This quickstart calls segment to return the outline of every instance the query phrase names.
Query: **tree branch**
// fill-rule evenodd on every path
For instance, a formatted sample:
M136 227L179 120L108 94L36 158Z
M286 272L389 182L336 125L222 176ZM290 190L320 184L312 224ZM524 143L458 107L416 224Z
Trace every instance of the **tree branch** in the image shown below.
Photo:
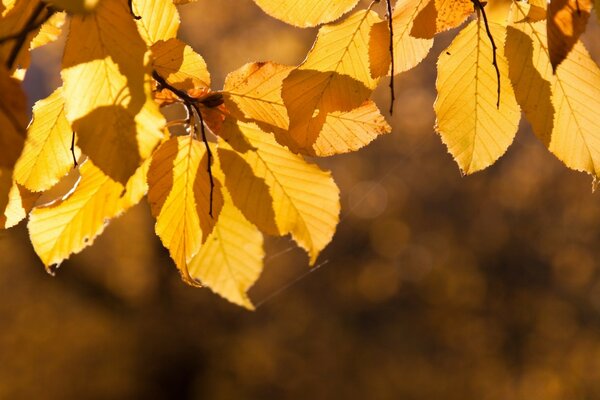
M387 15L388 25L390 33L389 49L391 60L391 65L390 88L391 98L390 111L390 115L393 115L393 113L395 98L394 78L395 70L395 63L393 43L393 38L394 34L393 32L392 9L391 0L386 0L387 10Z
M483 17L486 33L489 39L492 46L493 55L492 62L495 69L497 80L497 107L499 110L500 104L501 89L500 78L500 73L497 61L497 47L490 29L486 13L483 5L480 0L472 0L473 3L476 9L478 9Z
M74 169L75 168L77 168L78 164L75 153L75 138L76 136L74 131L72 131L71 145L70 149L73 160Z
M128 6L131 14L135 20L140 20L142 17L136 14L133 9L133 0L128 0Z

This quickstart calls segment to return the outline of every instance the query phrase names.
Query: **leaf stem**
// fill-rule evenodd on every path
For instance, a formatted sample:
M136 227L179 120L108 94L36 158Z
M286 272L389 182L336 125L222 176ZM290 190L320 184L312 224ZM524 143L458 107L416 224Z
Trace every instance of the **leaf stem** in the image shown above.
M500 106L501 87L500 78L500 73L497 61L497 47L490 29L489 24L485 10L483 5L480 0L472 0L473 3L476 9L480 11L483 18L486 31L488 37L492 46L492 53L493 51L492 59L492 63L495 69L497 80L497 102L496 105L498 110Z
M389 39L389 49L391 60L391 69L390 84L389 84L391 96L390 109L390 115L393 115L394 104L395 100L394 76L395 72L395 64L393 44L393 38L394 34L393 32L392 9L391 0L386 0L387 10L387 17L389 30L390 34Z

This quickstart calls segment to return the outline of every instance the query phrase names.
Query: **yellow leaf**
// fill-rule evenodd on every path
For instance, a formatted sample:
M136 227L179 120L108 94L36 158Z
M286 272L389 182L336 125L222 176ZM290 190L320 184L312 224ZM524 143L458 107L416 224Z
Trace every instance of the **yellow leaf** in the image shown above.
M281 83L294 68L269 62L270 63L250 63L228 75L225 84L225 104L233 116L238 119L255 122L262 130L274 133L278 142L293 147L294 143L287 130L288 126L287 111L281 97ZM303 153L322 156L344 153L356 150L368 144L380 134L389 132L390 128L373 102L368 101L356 108L349 111L333 111L327 115L320 131L316 135L310 147L302 149Z
M134 175L130 178L125 187L125 191L121 197L119 207L121 211L125 211L139 203L141 200L148 192L147 175L151 160L151 158L147 158L137 170Z
M194 258L189 262L189 270L190 276L206 285L213 291L233 303L251 309L255 309L246 293L251 286L256 282L262 270L262 261L264 256L263 243L263 237L259 230L245 218L241 212L234 206L229 194L223 188L224 204L218 220L213 230Z
M31 192L16 183L12 177L12 171L0 167L0 229L6 229L16 225L25 218L33 206L39 195Z
M281 89L283 81L294 68L270 62L248 63L227 76L224 86L224 98L227 109L238 119L246 119L253 120L263 129L270 132L279 131L286 135L289 124L287 110L281 97Z
M211 79L205 60L189 46L182 42L176 39L172 39L165 41L159 41L152 46L153 67L158 73L163 78L171 85L178 89L186 91L192 89L210 87Z
M534 131L553 153L570 168L589 173L596 177L600 176L600 115L596 111L600 105L600 69L592 59L581 42L577 42L567 57L558 67L553 75L548 48L546 46L546 28L544 22L529 23L525 22L514 25L514 31L522 32L529 40L520 35L521 39L531 49L526 62L532 62L535 70L531 75L537 74L535 80L518 82L517 91L530 92L535 93L541 85L547 85L543 81L549 82L552 95L550 105L548 98L544 98L537 108L533 107L535 98L533 94L527 116L535 128L536 124L541 127ZM556 111L551 122L546 114L552 106ZM511 51L525 50L523 45ZM507 42L507 46L514 43L521 44L515 41ZM542 95L547 93L546 87Z
M154 153L148 172L148 199L153 214L157 220L155 230L164 245L169 251L183 278L187 283L194 284L198 283L189 275L188 264L198 252L212 230L222 208L223 200L218 182L216 182L212 204L213 216L209 216L210 206L210 183L207 171L207 154L203 143L188 136L183 137L174 137L163 143Z
M381 20L373 11L359 11L338 24L322 27L315 43L303 64L296 70L292 71L283 82L282 97L290 118L288 139L285 144L294 152L313 153L312 149L324 124L328 114L336 111L341 112L349 111L360 106L370 95L378 80L371 77L369 62L369 36L372 26Z
M310 27L333 21L337 19L350 10L355 7L359 0L331 0L327 1L317 0L306 0L302 1L296 0L254 0L256 4L264 10L268 14L289 24L301 27Z
M51 3L54 6L60 9L66 10L70 13L78 14L82 14L89 13L94 10L101 1L99 0L52 0L47 2Z
M551 64L555 72L557 66L564 60L577 42L582 33L585 31L590 14L592 5L591 0L554 0L549 3L548 9L547 28L548 46Z
M37 7L43 7L43 3L36 1L18 1L7 11L5 10L0 18L0 38L15 36L20 34L30 19L36 16L41 18L51 11L47 9L40 9ZM26 36L23 42L22 46L17 47L14 40L7 40L0 44L0 58L2 66L9 66L10 72L14 72L18 67L23 68L27 67L29 62L29 45L32 39L36 36L40 29L39 27L30 31Z
M125 184L144 159L148 157L161 138L164 121L150 95L150 69L146 67L146 45L140 37L126 2L117 0L103 0L93 14L73 17L63 59L62 73L66 115L78 135L78 143L83 152L100 168L115 181Z
M38 33L33 39L30 44L29 49L32 50L53 42L56 41L62 32L62 28L64 24L66 17L66 13L62 12L56 12L42 25Z
M18 0L1 0L0 3L0 17L4 17L7 13L11 11L11 10L15 5L17 1Z
M19 82L15 79L10 77L7 71L4 67L0 66L0 99L0 167L8 169L12 169L20 154L23 147L27 123L26 106L26 99Z
M392 24L393 34L393 43L395 66L395 74L407 71L419 64L428 54L433 44L433 40L413 37L410 33L413 26L414 19L427 3L425 0L410 0L399 2L393 12ZM389 39L390 33L387 20L374 25L370 37L370 65L373 78L387 75L389 71L390 60L389 47Z
M67 197L58 201L45 206L35 207L30 214L28 226L31 241L36 252L49 271L51 265L59 264L72 254L77 253L93 243L96 237L102 233L108 220L116 216L119 211L119 198L123 190L123 186L113 181L88 160L80 166L81 180L72 193Z
M235 204L243 213L246 218L265 233L284 235L290 233L296 242L309 253L310 264L314 264L320 251L330 242L339 219L340 206L339 199L339 191L329 172L322 171L318 166L308 163L300 156L293 154L276 142L271 135L262 131L254 124L241 122L228 118L223 127L224 136L228 143L220 143L219 156L222 168L225 174L225 184L231 195ZM244 150L238 153L232 149Z
M430 39L438 33L457 27L464 22L466 18L474 12L473 4L471 0L429 0L429 2L419 13L414 19L411 33L414 37Z
M29 128L23 152L15 167L15 180L32 191L45 191L57 183L73 166L74 161L70 149L73 132L64 114L64 104L62 96L62 90L59 88L48 97L37 102L33 108L33 121Z
M151 45L161 40L168 40L176 37L180 22L179 15L177 9L173 3L167 0L134 0L132 3L132 9L136 16L142 17L136 20L140 34L147 44Z
M511 143L518 128L520 112L508 75L508 65L500 47L497 53L497 60L500 73L500 102L498 107L498 84L495 70L492 64L492 47L481 19L470 23L458 34L451 44L440 56L438 63L438 75L436 83L438 94L434 107L436 112L437 122L436 127L448 149L464 173L469 174L485 168L497 160L506 150ZM496 43L501 45L505 41L506 30L503 26L491 23L490 29Z

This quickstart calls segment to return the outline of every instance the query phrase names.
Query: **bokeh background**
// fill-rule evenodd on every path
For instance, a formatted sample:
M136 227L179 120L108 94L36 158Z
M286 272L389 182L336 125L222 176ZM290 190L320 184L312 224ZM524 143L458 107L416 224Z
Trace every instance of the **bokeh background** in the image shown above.
M46 273L29 244L25 223L0 235L0 398L5 399L180 399L544 399L600 399L600 195L591 191L591 177L567 170L533 135L525 121L508 153L493 167L469 177L462 177L434 130L435 56L450 42L452 34L441 36L429 57L419 67L397 79L398 98L392 124L395 130L358 153L318 161L332 171L342 190L343 217L333 242L320 257L320 267L309 271L306 258L288 238L270 238L264 273L250 294L258 309L248 313L206 290L185 286L154 232L148 207L143 203L112 223L92 247L64 262L54 279ZM268 60L297 65L308 50L317 31L292 28L265 15L249 0L200 1L183 7L181 36L206 58L217 90L227 73L250 61ZM49 94L59 83L61 42L36 50L26 86L31 103ZM593 19L585 40L595 56L600 54L597 23ZM384 82L374 96L383 110L388 109L388 94Z

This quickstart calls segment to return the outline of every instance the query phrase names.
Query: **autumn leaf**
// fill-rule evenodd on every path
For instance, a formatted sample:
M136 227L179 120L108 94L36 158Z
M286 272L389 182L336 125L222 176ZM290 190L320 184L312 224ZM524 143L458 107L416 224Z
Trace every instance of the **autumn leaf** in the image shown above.
M72 192L65 198L45 206L38 206L31 211L28 226L31 241L36 252L49 271L52 265L58 265L72 254L77 253L91 245L97 236L101 234L106 225L106 221L116 216L120 212L119 199L123 190L123 186L108 177L88 160L79 169L81 176L81 180Z
M170 39L166 41L158 41L151 47L152 53L152 61L153 69L172 86L180 90L187 91L198 88L209 88L211 83L210 75L205 60L189 46L177 39Z
M226 119L223 132L226 143L221 142L219 149L219 156L222 168L225 174L225 184L230 193L236 206L241 210L245 217L262 231L269 234L284 235L290 233L296 242L309 253L310 264L314 264L319 253L330 242L339 219L339 191L329 173L321 170L318 166L308 163L300 156L294 154L276 142L272 136L262 131L255 124Z
M536 92L540 87L544 87L542 94L547 94L549 85L552 98L540 99L539 106L535 109L533 97L528 108L524 106L527 118L533 123L534 131L553 153L569 167L576 170L588 172L594 176L600 176L600 135L598 129L600 125L600 115L595 111L600 105L600 69L580 42L576 43L566 59L561 63L553 75L549 51L546 46L546 27L543 21L534 23L527 22L515 24L514 30L528 37L519 36L520 42L516 40L506 43L516 47L511 53L522 50L524 42L530 49L526 62L530 60L533 65L522 67L536 78L530 80L523 79L517 82L517 92L541 94ZM551 122L546 114L552 106L556 111Z
M333 21L337 19L350 10L355 7L359 0L332 0L328 1L312 0L299 1L297 0L254 0L257 5L262 8L265 12L273 17L295 26L304 27L310 27Z
M188 136L183 137L173 137L161 145L154 154L148 172L148 183L149 187L148 198L152 212L157 221L155 229L163 244L169 251L183 278L187 283L197 284L196 280L191 277L188 270L188 264L198 252L212 230L219 216L223 203L220 187L217 181L213 192L212 205L210 195L211 189L209 175L207 171L207 155L204 144ZM210 214L212 206L212 217Z
M431 39L436 34L457 27L463 23L467 17L474 12L473 3L471 0L429 0L426 6L421 8L420 12L414 19L411 31L411 35L418 38Z
M234 205L227 190L223 189L224 205L215 226L200 250L189 263L189 272L192 277L208 287L214 292L235 304L251 309L255 309L246 293L256 281L261 273L264 254L263 245L263 237L259 230L251 223L245 217Z
M134 0L132 3L132 9L136 16L141 17L135 20L141 36L148 45L150 46L159 41L165 41L171 39L176 38L180 23L179 15L176 7L172 2L164 0Z
M147 63L146 45L140 37L127 5L119 0L103 0L93 14L73 17L65 49L62 73L66 115L78 135L80 148L100 168L113 179L125 184L144 159L148 158L162 137L161 131L164 121L155 103L151 100L150 91L149 69Z
M74 160L70 149L73 132L64 112L64 102L62 96L62 90L60 87L48 97L37 102L33 109L33 121L28 130L24 150L15 167L15 180L32 191L45 191L57 183L73 166Z
M39 195L31 192L14 181L12 170L5 169L0 167L0 229L7 229L16 225L25 218L33 206Z
M500 74L500 89L492 61L493 53L491 44L482 21L478 20L470 23L457 35L451 44L440 56L438 63L438 75L436 83L438 94L434 107L436 114L436 127L448 149L463 172L469 174L485 168L497 160L506 150L513 140L520 118L520 111L508 75L508 64L501 50L498 50L497 61ZM490 30L497 44L505 41L506 29L499 24L490 24Z
M51 4L57 8L65 10L71 13L77 14L81 14L88 13L94 10L99 3L101 3L101 0L52 0Z
M29 49L32 50L56 41L62 33L62 28L65 22L66 17L66 13L62 12L56 12L42 25L39 31L31 41Z
M382 21L374 12L368 10L357 12L340 23L322 27L316 41L304 62L283 80L282 97L289 116L289 132L284 143L293 151L312 155L317 154L314 147L328 115L334 112L348 112L358 107L367 100L378 81L371 76L369 60L369 36L373 25Z
M413 22L416 16L423 8L428 3L423 0L411 0L407 1L399 2L393 12L392 18L393 40L393 46L395 65L395 74L399 74L411 69L421 62L429 52L433 44L433 40L413 37L410 32L413 27ZM373 25L370 37L370 43L369 47L370 57L370 66L373 78L388 75L390 63L389 41L390 33L387 21L384 21Z
M590 15L592 4L591 0L554 0L549 3L548 9L547 26L547 38L551 64L555 72L560 63L564 60L575 45L581 35L585 30Z

